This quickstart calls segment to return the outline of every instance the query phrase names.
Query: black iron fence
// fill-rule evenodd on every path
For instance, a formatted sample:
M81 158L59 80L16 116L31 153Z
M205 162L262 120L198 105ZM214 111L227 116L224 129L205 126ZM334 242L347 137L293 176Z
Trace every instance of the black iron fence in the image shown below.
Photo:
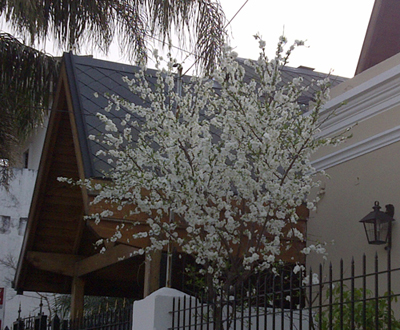
M56 314L51 321L48 316L41 312L39 312L38 316L33 316L25 318L18 318L18 320L13 323L13 330L132 330L133 305L131 304L125 305L127 306L111 309L106 311L95 313L85 316L81 319L72 321L68 320L61 320Z
M373 270L367 272L367 263L365 255L362 260L360 269L356 271L354 260L346 269L342 260L336 273L331 264L325 270L322 264L315 274L311 269L306 273L289 271L282 269L276 274L263 274L239 287L229 289L228 292L221 292L211 300L205 293L194 297L188 296L174 299L172 313L172 321L171 330L223 330L246 330L250 329L263 330L291 329L302 330L323 330L327 329L336 330L358 329L371 330L389 330L400 329L400 307L395 303L400 293L400 268L391 269L390 256L385 264L384 270L380 270L377 255L371 265ZM397 284L395 288L392 284L393 278Z
M133 305L131 304L123 308L120 308L97 314L86 316L80 320L71 321L67 324L69 325L68 330L132 330ZM53 330L64 330L59 328L60 329L50 329Z
M25 318L20 318L19 316L18 320L13 323L13 330L46 330L48 325L47 320L47 316L41 313L38 313L40 314L36 316L32 316Z

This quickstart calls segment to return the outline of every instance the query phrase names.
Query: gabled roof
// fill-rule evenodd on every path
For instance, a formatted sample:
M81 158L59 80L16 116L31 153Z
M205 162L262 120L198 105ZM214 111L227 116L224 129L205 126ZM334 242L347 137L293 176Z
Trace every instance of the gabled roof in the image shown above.
M103 177L109 166L103 158L95 156L100 147L96 141L87 139L89 135L100 136L106 134L103 123L96 116L97 113L105 113L104 109L108 105L108 101L105 95L109 95L116 94L128 101L138 104L143 103L140 97L130 92L128 85L121 78L126 76L131 79L138 71L138 67L95 59L91 57L77 56L70 54L64 54L64 61L70 89L73 109L74 109L78 133L82 151L84 169L86 178ZM149 80L155 83L155 70L148 70ZM126 112L121 109L116 120L117 122L124 118Z
M98 150L105 147L94 140L88 140L88 135L100 136L105 134L104 124L96 117L96 113L105 113L104 108L109 104L105 95L117 94L124 99L136 104L143 104L142 98L132 93L125 82L123 82L122 77L133 78L134 74L138 71L138 67L95 59L91 57L77 56L70 54L64 54L64 60L72 97L73 107L75 112L86 178L103 177L109 166L103 157L95 156ZM283 84L297 77L302 76L305 84L310 85L312 81L323 79L330 76L332 87L346 80L345 78L316 72L312 69L300 67L301 68L282 67L282 74ZM245 67L246 73L246 80L257 79L254 69L244 63L244 59L238 58L239 63ZM298 100L306 106L312 98L316 90L311 88ZM126 111L122 109L112 113L117 124L124 118ZM149 84L156 84L155 70L147 70ZM133 135L137 128L132 127Z
M137 103L143 102L138 96L130 92L122 77L132 78L138 69L132 66L68 54L64 54L58 87L50 119L31 207L25 236L16 274L15 287L18 291L44 291L60 293L67 293L71 292L72 276L86 278L85 294L112 296L141 297L143 289L143 256L132 256L132 252L147 242L136 243L135 247L123 237L113 246L109 246L105 254L101 255L95 243L100 238L106 238L115 232L116 225L124 221L122 217L101 222L99 226L88 220L83 220L84 215L94 212L89 203L93 196L84 189L58 181L57 177L66 177L74 179L102 178L109 168L108 163L96 153L100 148L97 141L89 139L89 135L100 136L106 134L104 126L95 114L105 112L104 108L108 105L106 94L116 94L129 101ZM283 68L283 78L289 80L301 74L308 83L311 79L320 79L326 76L307 69ZM116 121L121 121L125 116L125 109L113 113ZM155 84L155 70L147 70L150 82ZM311 93L303 96L302 102L307 105L312 97ZM247 79L252 79L252 73L247 67ZM333 84L341 82L342 78L335 78Z
M301 66L297 68L287 66L283 66L281 74L282 80L282 84L286 84L287 82L291 81L295 78L302 77L305 86L312 86L299 98L298 102L308 107L309 102L313 100L315 92L317 91L318 85L312 85L313 82L327 78L331 79L330 80L331 88L347 80L347 78L342 77L334 75L317 72L310 68ZM250 81L253 79L257 80L257 76L253 68L245 64L246 60L242 58L238 58L238 62L245 68L246 72L246 80Z

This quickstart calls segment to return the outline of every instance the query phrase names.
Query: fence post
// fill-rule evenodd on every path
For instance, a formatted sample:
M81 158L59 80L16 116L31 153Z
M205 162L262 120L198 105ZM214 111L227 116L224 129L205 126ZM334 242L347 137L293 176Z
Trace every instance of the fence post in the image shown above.
M24 321L21 319L18 320L14 322L13 323L13 330L24 330Z
M195 298L177 290L169 288L161 288L143 299L134 302L133 313L133 330L168 330L172 324L172 314L174 297L179 298L185 297L188 299L195 299ZM179 301L179 299L175 299L175 301Z
M60 326L61 324L60 319L57 314L56 314L52 321L51 322L51 326L50 330L60 330Z
M46 330L47 326L47 317L48 316L41 314L36 317L35 316L34 323L34 330Z

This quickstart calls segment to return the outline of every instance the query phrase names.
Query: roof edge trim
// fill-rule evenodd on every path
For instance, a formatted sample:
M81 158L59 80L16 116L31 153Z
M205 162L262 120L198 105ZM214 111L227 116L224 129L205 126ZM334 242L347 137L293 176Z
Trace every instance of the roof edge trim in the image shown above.
M77 127L78 137L79 141L80 151L83 162L84 173L86 178L90 178L94 176L92 160L89 155L90 155L89 145L87 140L88 136L87 129L85 123L82 103L81 96L78 85L77 80L77 75L75 65L74 56L71 51L68 53L64 53L65 65L68 82L73 110L73 115L75 119Z

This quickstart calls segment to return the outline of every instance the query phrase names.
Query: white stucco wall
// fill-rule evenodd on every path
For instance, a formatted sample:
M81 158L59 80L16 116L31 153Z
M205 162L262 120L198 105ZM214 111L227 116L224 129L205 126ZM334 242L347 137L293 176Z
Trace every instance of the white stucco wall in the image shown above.
M16 263L18 260L23 238L26 221L21 221L21 217L27 219L37 172L38 171L29 169L13 169L13 175L10 181L8 190L0 186L0 259L5 260L11 256ZM32 315L35 310L39 305L40 301L35 293L28 293L25 295L16 295L16 293L11 287L9 280L14 278L14 270L0 265L0 286L6 287L5 312L5 324L11 329L12 323L17 317L20 303L22 311L21 316L27 316ZM8 220L2 217L9 217L10 222L7 225Z
M10 180L8 189L0 185L0 259L7 260L11 255L16 264L18 260L24 235L25 223L19 219L28 217L32 197L37 173L41 157L48 121L47 117L42 125L38 126L33 133L27 140L23 146L16 150L15 168L12 169L12 175ZM4 326L12 327L12 323L17 319L19 306L21 305L21 317L25 317L37 313L40 302L39 294L27 292L22 295L16 295L16 292L11 287L9 280L14 278L14 270L8 268L0 265L0 286L6 288L5 311L5 319ZM24 159L23 155L27 150L29 153L27 168L25 168ZM3 227L3 217L9 217L10 221L5 230Z
M186 294L175 289L167 288L161 288L143 299L134 302L133 317L133 330L167 330L172 324L172 314L171 314L174 296L175 298L187 296L186 297L193 300L193 306L194 304L194 298Z
M37 127L31 136L27 139L23 145L19 148L17 157L15 167L20 168L24 167L24 161L23 156L26 151L30 152L29 153L28 162L28 166L27 168L31 169L38 170L45 138L48 122L49 117L46 117L41 125Z

